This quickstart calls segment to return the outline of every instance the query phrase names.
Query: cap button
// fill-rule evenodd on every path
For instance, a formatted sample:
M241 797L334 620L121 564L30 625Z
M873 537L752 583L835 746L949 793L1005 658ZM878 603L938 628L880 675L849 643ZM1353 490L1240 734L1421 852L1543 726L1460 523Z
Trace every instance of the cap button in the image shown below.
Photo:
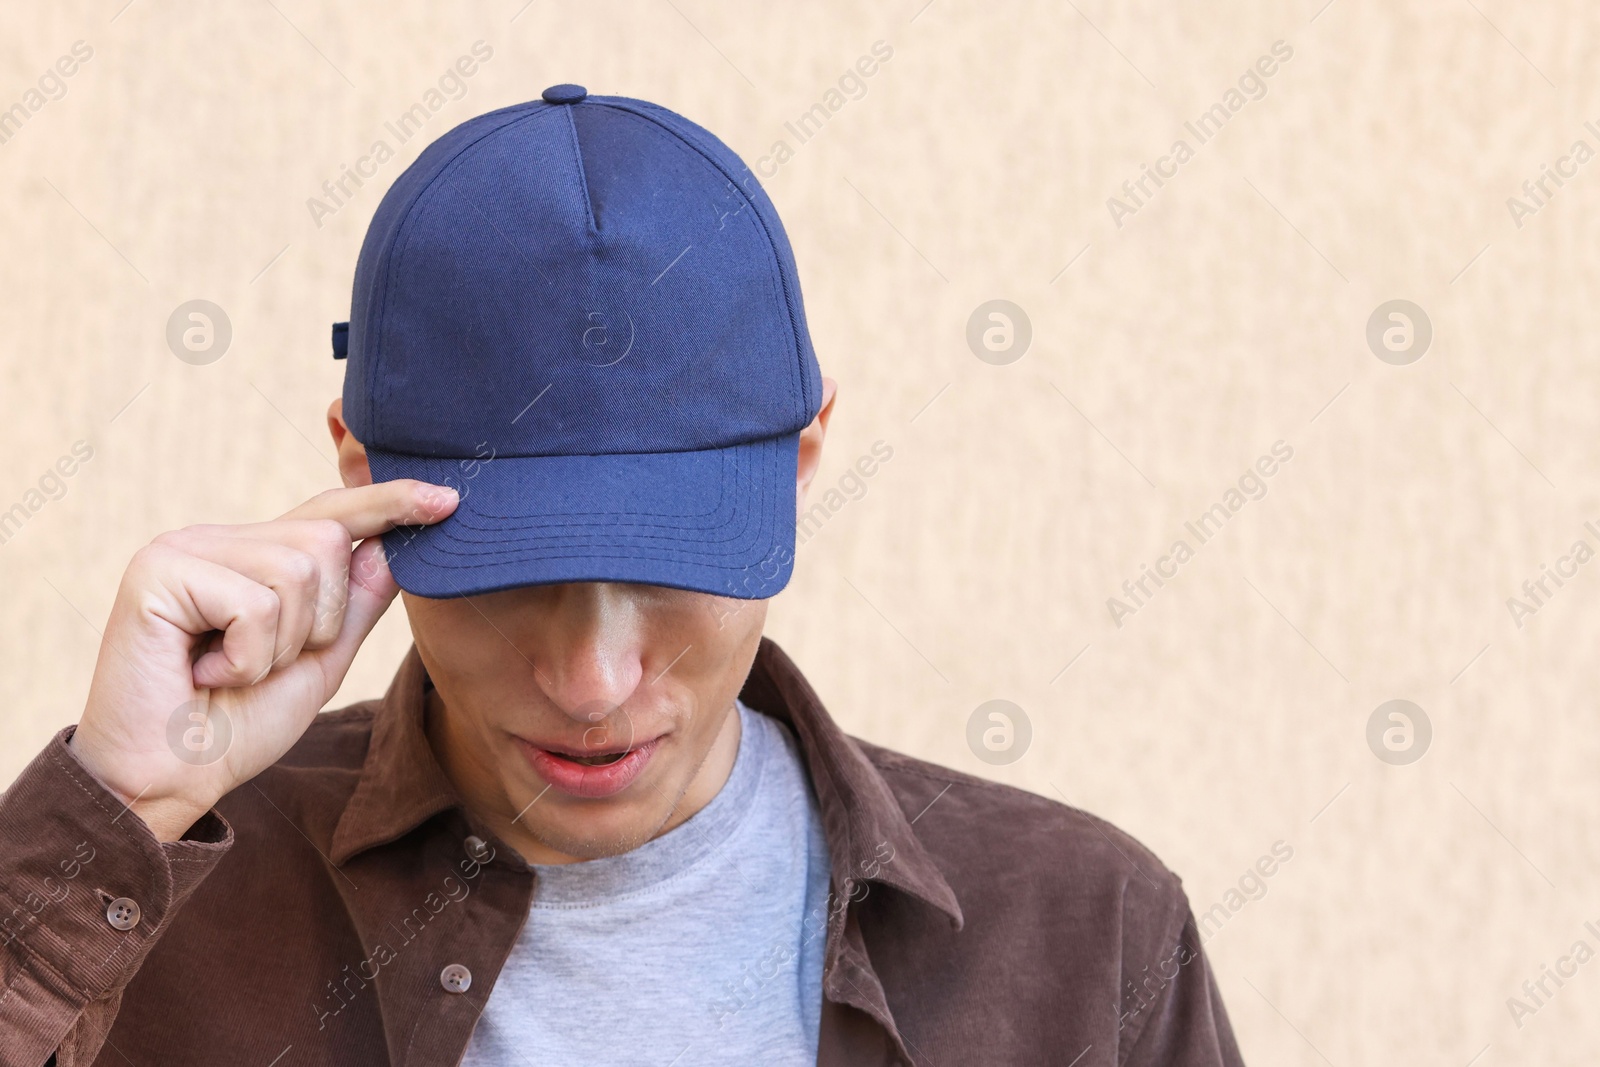
M542 97L546 102L553 104L575 104L583 100L587 94L586 88L580 85L572 84L559 84L548 88L543 92Z

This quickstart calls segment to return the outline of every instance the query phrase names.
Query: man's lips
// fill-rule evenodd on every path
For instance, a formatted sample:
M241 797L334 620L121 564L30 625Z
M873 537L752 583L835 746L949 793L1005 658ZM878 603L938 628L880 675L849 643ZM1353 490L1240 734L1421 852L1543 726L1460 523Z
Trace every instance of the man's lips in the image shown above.
M661 738L657 737L627 749L601 748L581 750L540 746L517 736L515 741L535 772L552 788L576 797L597 798L613 796L627 788L644 769L659 746ZM610 762L590 763L578 762L578 758L591 759L620 754L618 758Z

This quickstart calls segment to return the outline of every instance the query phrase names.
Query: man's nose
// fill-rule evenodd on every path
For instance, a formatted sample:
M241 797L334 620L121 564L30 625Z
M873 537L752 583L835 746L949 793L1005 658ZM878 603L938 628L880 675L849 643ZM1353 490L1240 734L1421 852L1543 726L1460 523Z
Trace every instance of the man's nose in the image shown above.
M562 587L545 619L547 633L535 658L538 680L547 697L573 720L589 725L607 721L638 687L643 674L640 620L625 590L613 583L571 583Z

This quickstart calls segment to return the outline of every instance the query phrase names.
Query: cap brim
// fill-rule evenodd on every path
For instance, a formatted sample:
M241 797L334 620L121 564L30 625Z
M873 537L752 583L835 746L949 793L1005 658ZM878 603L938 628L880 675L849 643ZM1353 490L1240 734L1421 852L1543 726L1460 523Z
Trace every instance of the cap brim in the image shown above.
M782 590L792 573L795 536L798 432L784 436L717 449L663 453L527 457L493 456L486 445L480 458L425 457L368 449L367 456L374 481L408 478L453 487L462 498L454 514L432 526L401 526L384 535L385 552L399 587L411 594L432 598L461 597L523 586L580 581L639 582L744 599L764 599Z

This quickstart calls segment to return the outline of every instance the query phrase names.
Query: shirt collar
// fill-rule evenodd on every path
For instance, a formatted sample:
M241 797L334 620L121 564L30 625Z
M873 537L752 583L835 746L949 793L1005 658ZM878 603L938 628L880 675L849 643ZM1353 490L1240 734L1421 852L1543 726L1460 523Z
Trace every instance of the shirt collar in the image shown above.
M795 734L815 792L831 854L834 885L848 895L855 883L870 882L891 886L946 914L956 929L962 925L962 913L951 888L913 832L909 821L885 780L860 747L837 726L795 664L770 638L762 637L749 677L738 695L745 704L788 725ZM416 648L412 647L375 710L370 742L358 783L339 820L331 845L331 861L340 866L361 851L399 839L438 812L461 806L460 797L435 758L424 731L426 672Z
M963 923L961 910L950 886L917 837L887 782L859 746L838 727L794 662L770 639L763 636L750 674L739 696L746 704L787 724L795 734L817 798L832 859L835 886L849 896L853 883L872 882L894 887L946 914L957 930Z
M433 815L461 804L459 795L434 756L424 729L425 696L429 678L415 645L405 657L384 697L376 703L369 744L358 783L335 828L330 850L332 863L340 865L364 850L398 839Z

